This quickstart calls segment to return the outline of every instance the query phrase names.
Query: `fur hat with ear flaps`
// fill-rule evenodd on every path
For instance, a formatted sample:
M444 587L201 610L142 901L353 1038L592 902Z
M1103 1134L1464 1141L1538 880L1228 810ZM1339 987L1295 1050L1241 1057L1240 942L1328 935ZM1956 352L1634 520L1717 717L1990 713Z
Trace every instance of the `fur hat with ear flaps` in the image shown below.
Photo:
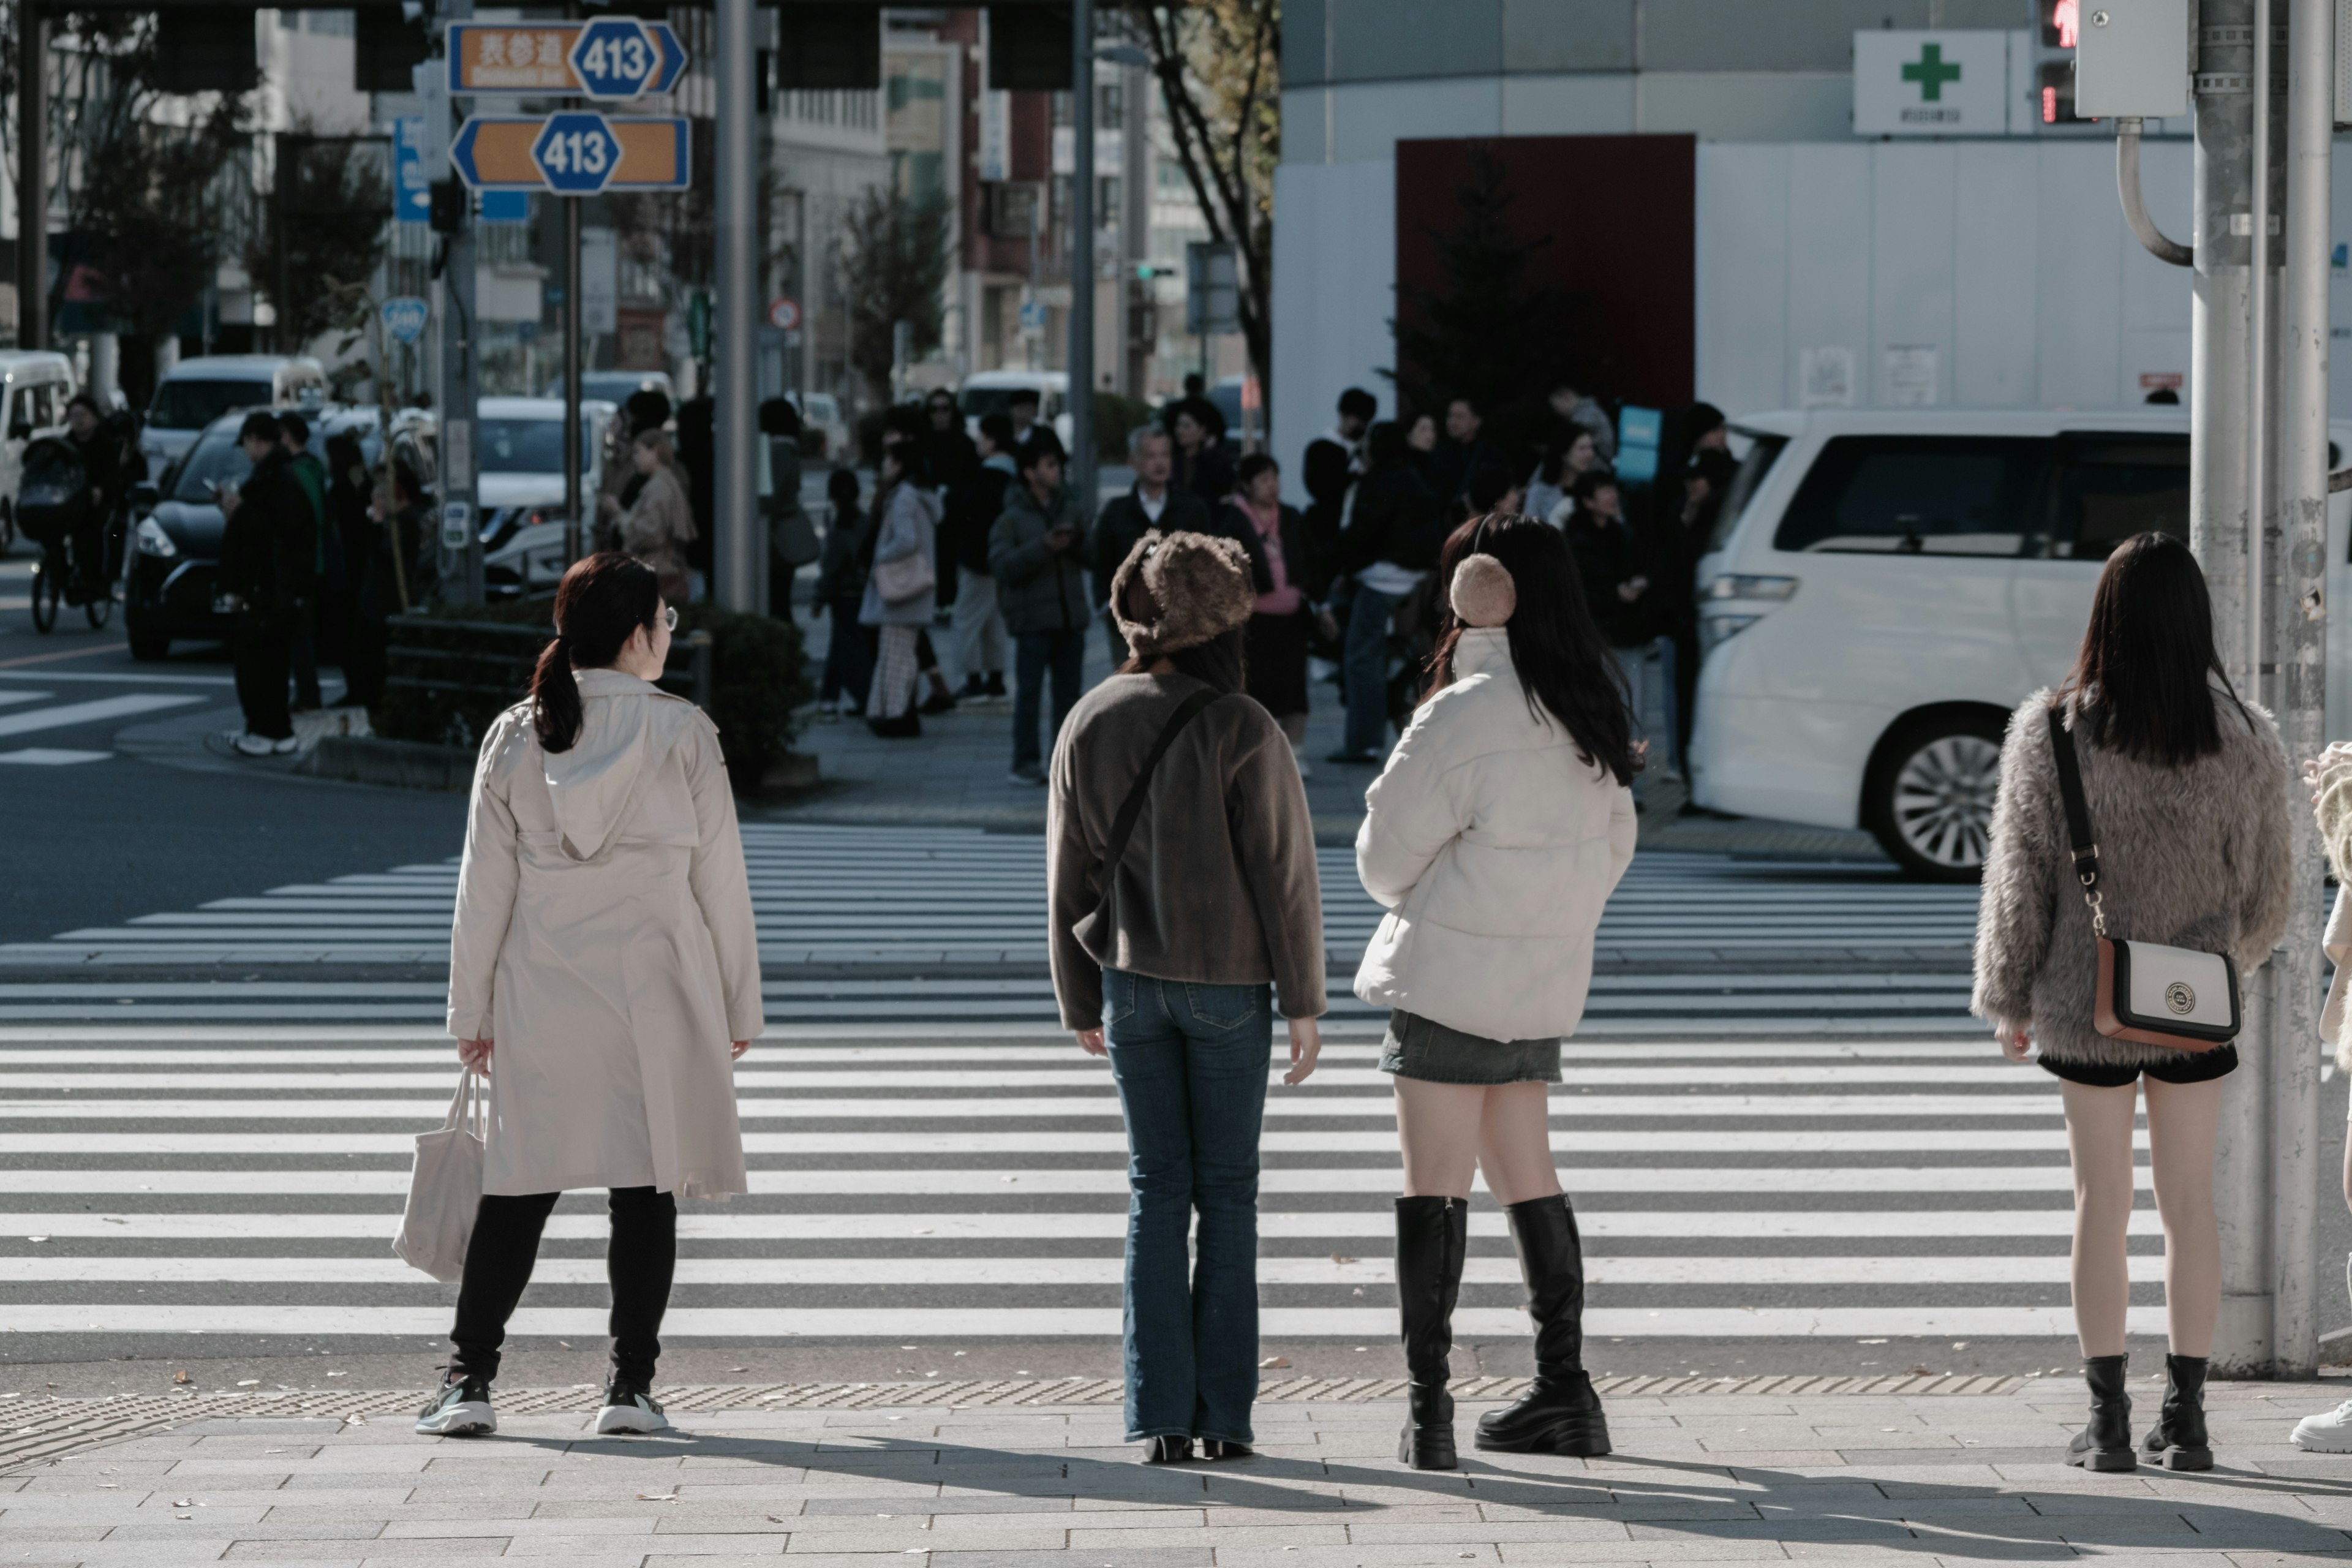
M1449 599L1456 617L1466 626L1486 628L1502 626L1509 621L1516 610L1516 584L1507 568L1494 556L1481 553L1465 556L1457 565L1450 585Z
M1202 644L1248 621L1257 596L1243 545L1237 541L1184 531L1166 535L1153 529L1143 535L1113 577L1110 600L1117 628L1138 657L1150 659Z

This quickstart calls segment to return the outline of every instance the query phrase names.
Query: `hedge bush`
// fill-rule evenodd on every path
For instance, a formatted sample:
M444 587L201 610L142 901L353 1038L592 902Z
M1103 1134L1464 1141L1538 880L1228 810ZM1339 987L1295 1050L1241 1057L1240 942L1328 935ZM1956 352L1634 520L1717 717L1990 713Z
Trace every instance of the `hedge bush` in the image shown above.
M437 605L394 619L392 626L391 681L371 722L376 733L394 738L473 749L496 716L526 696L530 669L552 632L552 599L538 598L480 605ZM694 696L691 632L707 631L712 636L710 715L718 728L727 764L739 791L755 790L770 768L786 754L795 733L794 710L812 698L800 627L790 620L734 612L699 602L683 608L662 686L684 697Z

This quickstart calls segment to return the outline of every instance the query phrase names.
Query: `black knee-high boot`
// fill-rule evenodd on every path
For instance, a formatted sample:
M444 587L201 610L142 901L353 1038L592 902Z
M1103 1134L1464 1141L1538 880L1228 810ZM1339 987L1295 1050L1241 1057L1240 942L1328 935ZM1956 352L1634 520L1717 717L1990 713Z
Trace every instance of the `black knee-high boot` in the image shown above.
M1467 1200L1449 1197L1409 1196L1396 1199L1396 1278L1401 1310L1402 1335L1410 1380L1410 1417L1400 1436L1399 1460L1417 1469L1454 1469L1457 1462L1453 1424L1453 1400L1445 1386L1450 1374L1451 1318L1456 1300L1466 1251Z
M2145 1437L2143 1446L2149 1456L2167 1468L2178 1470L2210 1470L2212 1456L2202 1402L2202 1392L2209 1364L2208 1358L2167 1354L2167 1390L2158 1421Z
M1478 1449L1580 1456L1604 1455L1612 1451L1604 1413L1581 1362L1584 1284L1580 1236L1565 1194L1506 1206L1519 1258L1536 1333L1536 1378L1527 1394L1512 1405L1480 1417L1475 1441Z
M2125 1471L2136 1468L2137 1459L2129 1432L2130 1400L2125 1391L2127 1354L2084 1358L2084 1373L2092 1398L2089 1424L2070 1441L2066 1463L2097 1471Z

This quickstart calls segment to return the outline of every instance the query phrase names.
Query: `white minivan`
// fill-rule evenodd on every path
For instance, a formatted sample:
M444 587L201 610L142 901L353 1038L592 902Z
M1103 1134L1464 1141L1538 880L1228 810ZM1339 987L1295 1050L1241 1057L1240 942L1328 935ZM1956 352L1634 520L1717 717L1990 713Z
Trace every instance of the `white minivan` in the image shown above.
M0 352L0 553L12 547L15 537L15 505L21 477L22 456L27 444L37 438L62 434L66 425L66 406L77 389L72 364L62 353L39 351Z
M307 355L226 354L182 359L162 375L145 417L141 444L153 475L160 479L165 468L185 453L212 421L232 408L302 406L322 404L329 387L321 363Z
M1999 745L2011 710L2032 689L2061 680L2076 655L2101 564L2117 541L2147 529L2188 533L2189 449L2186 408L2110 410L1818 410L1744 417L1734 427L1746 451L1697 573L1702 663L1690 761L1693 800L1723 813L1867 830L1911 873L1938 879L1972 880L1981 868L1998 779ZM2352 493L2331 501L2328 598L2352 605ZM2343 634L2330 628L2328 736L2352 738ZM2335 427L2332 455L2352 447L2352 426Z

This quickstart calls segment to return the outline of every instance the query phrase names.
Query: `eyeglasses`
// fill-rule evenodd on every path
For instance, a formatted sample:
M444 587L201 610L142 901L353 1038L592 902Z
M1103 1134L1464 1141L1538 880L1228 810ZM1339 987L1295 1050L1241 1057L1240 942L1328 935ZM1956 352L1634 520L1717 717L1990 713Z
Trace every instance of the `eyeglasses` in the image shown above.
M664 614L666 629L673 633L677 629L679 618L678 612L676 606L665 606Z

